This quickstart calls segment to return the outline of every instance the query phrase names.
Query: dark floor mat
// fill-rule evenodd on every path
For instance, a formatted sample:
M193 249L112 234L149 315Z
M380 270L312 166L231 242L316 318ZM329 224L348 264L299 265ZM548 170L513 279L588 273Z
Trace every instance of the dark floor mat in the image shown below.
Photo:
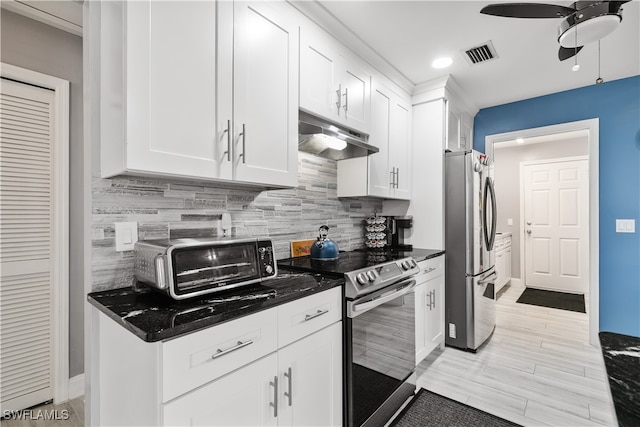
M444 426L493 427L517 427L519 425L448 398L436 394L422 388L411 402L392 423L390 427L425 427L429 426L440 427Z
M533 288L526 288L525 290L516 302L526 304L565 310L577 312L586 313L584 295L537 289Z

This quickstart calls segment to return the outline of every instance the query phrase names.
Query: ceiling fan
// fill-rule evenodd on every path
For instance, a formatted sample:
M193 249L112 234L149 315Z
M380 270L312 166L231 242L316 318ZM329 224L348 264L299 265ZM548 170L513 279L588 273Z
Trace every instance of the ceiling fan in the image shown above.
M564 18L558 28L558 41L560 45L558 56L560 61L573 57L587 44L601 39L615 30L622 19L621 6L629 1L601 1L577 1L568 7L559 5L539 3L511 3L491 4L484 7L480 13L489 15L516 18Z

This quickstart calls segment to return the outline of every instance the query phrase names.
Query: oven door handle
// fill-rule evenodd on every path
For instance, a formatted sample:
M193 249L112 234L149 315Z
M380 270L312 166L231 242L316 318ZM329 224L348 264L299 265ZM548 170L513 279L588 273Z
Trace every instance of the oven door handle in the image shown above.
M412 280L405 282L407 285L401 288L382 294L371 299L368 299L362 302L353 302L350 308L350 317L354 317L370 309L378 306L404 295L408 294L414 290L416 286L416 280Z

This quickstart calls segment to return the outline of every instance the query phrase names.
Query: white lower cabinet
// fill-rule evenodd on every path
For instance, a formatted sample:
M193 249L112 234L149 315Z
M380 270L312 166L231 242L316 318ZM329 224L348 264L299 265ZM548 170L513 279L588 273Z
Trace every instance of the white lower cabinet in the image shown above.
M444 348L444 278L444 255L431 259L419 262L421 272L416 276L417 284L415 292L416 310L416 365L420 363L426 356L439 346Z
M496 259L495 263L497 276L495 293L499 292L511 279L512 273L511 265L512 261L511 242L511 235L509 234L501 233L496 235L496 238L494 246Z
M163 426L276 426L278 418L274 416L274 409L269 405L275 402L275 389L272 385L277 372L277 365L278 357L277 353L272 353L209 384L164 405L162 410L163 414Z
M98 413L96 425L125 426L135 425L167 426L339 426L342 422L342 331L341 288L334 288L286 304L166 341L148 343L143 341L105 315L96 311L99 327L98 382L101 392L89 402L91 413Z
M342 368L341 323L338 322L239 369L209 384L168 403L163 406L163 424L170 426L340 426L342 414L341 406Z
M278 426L340 426L342 422L342 328L340 321L328 327L288 346L278 351L279 396L278 401Z

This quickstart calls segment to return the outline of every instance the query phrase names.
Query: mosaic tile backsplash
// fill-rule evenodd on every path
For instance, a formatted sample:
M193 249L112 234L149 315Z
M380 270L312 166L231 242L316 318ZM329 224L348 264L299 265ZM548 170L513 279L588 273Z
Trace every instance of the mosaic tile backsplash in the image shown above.
M139 239L181 238L188 237L214 237L218 235L218 226L223 212L229 212L232 220L231 235L237 237L270 237L274 242L277 259L290 257L290 240L315 238L320 225L326 224L330 226L329 237L337 242L341 251L363 247L365 239L362 223L365 218L382 211L382 201L374 199L338 199L336 191L337 183L337 167L335 161L319 158L306 153L299 153L299 182L297 188L265 191L219 184L124 176L107 179L94 178L92 186L92 287L94 291L129 286L133 283L133 251L115 252L115 222L137 222Z

